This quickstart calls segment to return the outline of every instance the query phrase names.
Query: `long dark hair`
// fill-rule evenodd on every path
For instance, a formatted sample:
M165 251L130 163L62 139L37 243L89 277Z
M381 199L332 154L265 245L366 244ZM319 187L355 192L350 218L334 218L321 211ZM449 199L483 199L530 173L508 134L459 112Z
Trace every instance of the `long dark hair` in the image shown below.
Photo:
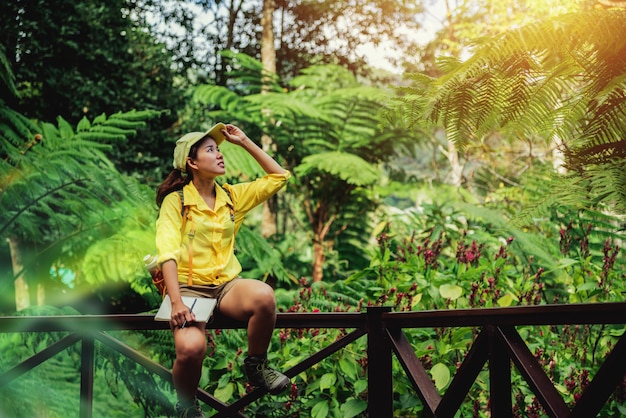
M186 174L177 169L172 170L157 189L156 200L157 206L160 208L164 199L168 194L181 189L187 184L193 180L193 176L191 171L187 165L186 170ZM208 137L205 138L197 142L191 146L188 156L193 159L197 157L197 152L201 145Z

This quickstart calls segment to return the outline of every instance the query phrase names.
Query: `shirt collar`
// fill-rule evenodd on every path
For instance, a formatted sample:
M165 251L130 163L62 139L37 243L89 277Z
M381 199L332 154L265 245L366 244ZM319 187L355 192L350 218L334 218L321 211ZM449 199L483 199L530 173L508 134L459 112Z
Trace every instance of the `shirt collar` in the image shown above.
M190 206L194 205L199 208L208 208L208 207L200 195L197 189L193 183L193 180L183 187L184 201L186 206ZM224 206L231 202L227 194L219 184L215 183L216 191L216 195L215 212L222 206Z

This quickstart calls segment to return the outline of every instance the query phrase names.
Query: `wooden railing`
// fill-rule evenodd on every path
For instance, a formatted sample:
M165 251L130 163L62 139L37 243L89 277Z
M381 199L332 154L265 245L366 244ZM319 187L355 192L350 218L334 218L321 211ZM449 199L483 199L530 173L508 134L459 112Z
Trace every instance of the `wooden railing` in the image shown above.
M454 417L481 370L488 363L491 417L512 417L512 402L511 363L518 370L536 396L549 417L596 417L626 373L626 333L620 338L572 409L566 403L516 330L516 326L584 324L626 324L626 303L600 303L594 304L550 305L502 308L408 312L391 312L389 308L370 308L361 313L279 313L276 328L340 328L352 331L283 373L292 378L367 334L368 368L368 415L373 418L393 417L392 361L395 354L424 406L424 415L432 417ZM94 389L95 341L103 344L142 365L148 370L170 381L172 372L107 334L112 330L167 330L167 324L154 321L152 315L109 315L101 316L0 317L0 332L69 332L66 336L19 364L0 374L0 388L32 369L79 341L82 345L81 355L80 418L91 418ZM480 330L465 358L444 394L439 393L414 351L402 329L438 327L454 328L475 327ZM203 390L198 388L198 398L218 411L213 417L245 417L241 410L266 393L258 387L230 405L222 402ZM208 326L214 329L245 328L244 323L219 318Z

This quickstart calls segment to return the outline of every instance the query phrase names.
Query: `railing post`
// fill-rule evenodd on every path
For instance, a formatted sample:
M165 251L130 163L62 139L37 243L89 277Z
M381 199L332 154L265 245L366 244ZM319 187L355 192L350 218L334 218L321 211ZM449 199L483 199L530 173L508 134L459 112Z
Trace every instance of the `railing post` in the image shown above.
M81 354L81 374L80 397L80 418L92 418L93 402L93 390L95 367L95 338L89 334L83 335Z
M488 351L488 361L490 389L490 408L492 416L497 417L508 417L512 416L512 401L511 370L511 360L506 348L500 341L497 335L496 326L490 325L486 325L489 338Z
M367 341L368 345L367 349L368 355L368 413L370 418L385 418L393 416L393 397L392 374L392 348L390 343L381 318L383 313L391 311L391 307L367 307L367 322L368 334Z

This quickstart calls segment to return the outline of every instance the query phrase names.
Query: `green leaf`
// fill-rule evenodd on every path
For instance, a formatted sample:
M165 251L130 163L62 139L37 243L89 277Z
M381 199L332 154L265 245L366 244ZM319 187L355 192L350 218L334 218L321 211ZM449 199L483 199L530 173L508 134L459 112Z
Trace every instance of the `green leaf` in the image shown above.
M337 380L336 374L332 373L326 373L321 377L320 382L320 390L324 390L325 389L330 388L334 385Z
M284 367L287 368L292 367L296 365L307 358L307 356L303 355L299 355L301 356L293 356L287 359L288 360L284 363Z
M356 394L362 393L364 391L368 388L368 381L364 379L358 379L354 384L354 390Z
M576 288L577 291L588 291L597 290L598 288L598 284L599 283L586 281L585 283L581 285Z
M563 268L571 266L579 263L579 261L574 259L566 258L562 258L564 259L560 259L558 263L559 267Z
M320 401L311 409L312 418L327 418L329 410L329 406L327 402L325 401Z
M305 395L310 395L319 391L320 389L320 381L321 380L317 379L308 384L305 388Z
M569 395L571 394L570 390L566 388L563 384L557 383L555 383L554 386L557 391L563 395Z
M217 370L226 369L229 365L230 360L228 358L222 357L211 367L215 370Z
M430 372L433 379L435 383L436 389L440 390L446 387L450 380L450 372L448 368L445 364L441 363L436 363L432 368Z
M452 284L444 284L439 287L439 291L442 297L446 299L454 300L458 298L462 295L463 291L463 289L459 286Z
M358 399L349 399L346 403L341 406L340 409L343 413L343 418L351 418L356 416L363 412L367 409L367 404L364 400Z
M77 131L82 131L89 130L92 126L90 121L85 117L83 117L79 122L77 125ZM99 123L101 122L97 117L94 121L94 124ZM104 116L100 116L101 119Z
M500 298L499 298L497 302L499 306L504 307L512 306L511 305L514 299L512 295L513 294L508 293L506 294Z
M223 373L218 382L218 388L223 388L229 384L230 382L230 374L226 373Z
M217 388L214 392L214 396L219 400L223 402L227 401L231 398L233 394L235 389L235 385L231 382L226 385L222 388Z
M347 359L349 358L342 357L339 361L339 366L342 371L349 379L349 380L354 381L357 377L357 372L356 363L351 359Z

